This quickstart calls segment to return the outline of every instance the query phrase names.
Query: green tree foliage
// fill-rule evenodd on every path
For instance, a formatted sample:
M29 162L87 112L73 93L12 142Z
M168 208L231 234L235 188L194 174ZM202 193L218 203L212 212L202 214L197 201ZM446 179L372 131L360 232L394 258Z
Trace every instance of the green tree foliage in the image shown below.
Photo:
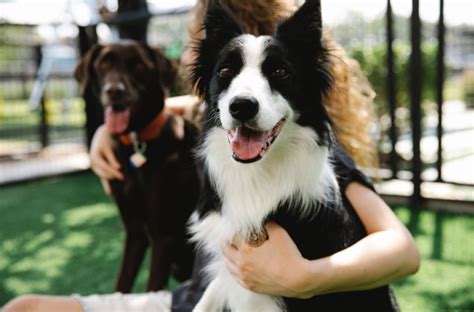
M349 54L360 63L363 71L367 76L377 94L376 101L376 112L380 116L386 113L388 109L387 98L387 53L385 44L379 44L369 48L361 47L354 48L349 51ZM394 44L395 64L397 95L397 105L400 107L409 107L410 57L411 50L408 43L398 42ZM423 73L420 85L423 91L422 96L423 100L433 101L435 99L436 77L436 59L437 47L435 43L427 42L422 45L422 69Z

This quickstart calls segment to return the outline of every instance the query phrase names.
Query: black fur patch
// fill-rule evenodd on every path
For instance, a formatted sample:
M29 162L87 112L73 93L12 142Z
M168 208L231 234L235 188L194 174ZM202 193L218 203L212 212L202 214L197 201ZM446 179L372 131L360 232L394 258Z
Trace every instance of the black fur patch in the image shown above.
M191 80L195 86L200 95L206 98L208 94L208 89L213 73L214 68L217 62L218 56L225 46L234 38L244 33L242 28L227 8L221 5L219 0L210 0L204 22L205 38L195 44L195 50L198 56L197 60L193 66Z

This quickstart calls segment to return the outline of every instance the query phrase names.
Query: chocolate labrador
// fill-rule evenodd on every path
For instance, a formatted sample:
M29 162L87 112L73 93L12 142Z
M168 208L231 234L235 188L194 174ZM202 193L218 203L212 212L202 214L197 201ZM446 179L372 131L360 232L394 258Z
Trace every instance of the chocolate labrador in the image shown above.
M108 45L96 45L86 54L77 67L75 74L83 93L92 92L103 105L105 126L115 139L116 143L115 153L125 177L124 181L114 180L110 181L113 198L118 206L126 233L124 252L116 290L125 293L130 292L147 248L151 247L151 262L147 290L154 291L164 289L171 273L180 281L187 279L191 273L193 258L193 247L187 243L185 225L197 201L199 184L191 150L197 141L198 131L193 124L167 111L164 106L166 89L172 85L176 72L171 62L164 57L162 53L143 44L131 41L125 41Z

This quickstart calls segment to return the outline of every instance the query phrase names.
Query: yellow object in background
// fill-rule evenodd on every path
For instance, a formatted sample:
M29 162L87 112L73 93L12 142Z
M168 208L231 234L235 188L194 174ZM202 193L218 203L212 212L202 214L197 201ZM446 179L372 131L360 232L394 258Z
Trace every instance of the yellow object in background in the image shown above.
M44 101L45 101L46 119L48 123L51 123L53 120L55 104L54 101L47 97L45 97Z
M0 97L0 120L4 118L5 114L4 110L5 108L4 101L3 97Z

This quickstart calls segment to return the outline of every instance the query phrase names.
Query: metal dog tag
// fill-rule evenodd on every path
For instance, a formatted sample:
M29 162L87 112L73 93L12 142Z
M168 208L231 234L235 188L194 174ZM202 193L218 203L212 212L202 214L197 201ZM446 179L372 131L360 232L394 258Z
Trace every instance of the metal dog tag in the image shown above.
M130 158L130 162L133 167L135 168L139 168L145 164L147 160L146 156L144 154L146 150L147 147L146 142L141 142L138 140L138 136L136 132L132 132L128 135L133 143L133 147L134 153Z
M145 164L147 160L144 154L140 152L135 152L130 158L130 162L133 167L138 168L139 168Z

